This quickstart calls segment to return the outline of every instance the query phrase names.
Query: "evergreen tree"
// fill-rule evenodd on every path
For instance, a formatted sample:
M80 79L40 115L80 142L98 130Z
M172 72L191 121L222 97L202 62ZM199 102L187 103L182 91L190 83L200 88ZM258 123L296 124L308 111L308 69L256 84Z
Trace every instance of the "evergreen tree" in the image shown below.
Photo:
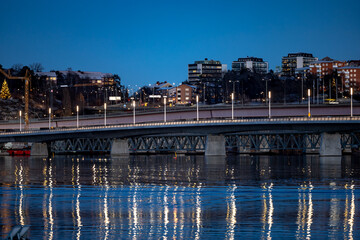
M2 85L2 88L0 94L1 99L7 99L11 98L11 96L8 85L5 79Z

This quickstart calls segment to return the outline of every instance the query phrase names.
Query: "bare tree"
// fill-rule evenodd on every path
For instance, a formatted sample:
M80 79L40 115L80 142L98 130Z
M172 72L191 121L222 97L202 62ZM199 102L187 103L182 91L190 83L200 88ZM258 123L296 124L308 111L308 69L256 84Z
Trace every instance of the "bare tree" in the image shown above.
M19 63L15 64L11 67L16 73L20 72L23 67L23 65Z
M35 72L42 72L44 68L41 63L33 63L31 64L30 65L30 69Z

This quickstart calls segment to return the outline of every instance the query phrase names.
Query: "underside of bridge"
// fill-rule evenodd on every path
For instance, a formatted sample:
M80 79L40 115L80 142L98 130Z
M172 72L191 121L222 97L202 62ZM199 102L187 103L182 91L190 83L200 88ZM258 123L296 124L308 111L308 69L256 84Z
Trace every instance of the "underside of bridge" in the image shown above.
M294 132L278 133L267 131L268 132L245 133L236 133L224 135L169 135L153 136L131 137L122 139L112 138L83 138L52 141L50 144L50 151L56 154L72 154L76 153L101 154L109 154L116 155L164 153L177 153L215 155L226 155L226 153L252 154L271 153L288 152L320 154L322 156L336 156L340 155L344 152L349 153L354 149L358 149L360 145L360 135L357 133L346 134L310 133L298 133Z

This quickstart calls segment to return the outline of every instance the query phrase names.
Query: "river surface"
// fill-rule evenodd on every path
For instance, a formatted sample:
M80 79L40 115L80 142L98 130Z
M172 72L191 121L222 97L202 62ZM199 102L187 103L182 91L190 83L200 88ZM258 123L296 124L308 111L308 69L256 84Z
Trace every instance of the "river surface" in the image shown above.
M132 156L125 158L120 158L81 156L56 156L52 158L17 157L0 157L0 219L1 237L5 238L14 225L31 225L27 236L32 239L238 239L360 239L360 157L355 155L338 158L321 158L317 156L230 156L226 158L217 157L207 158L199 155L191 156L155 155L151 156Z

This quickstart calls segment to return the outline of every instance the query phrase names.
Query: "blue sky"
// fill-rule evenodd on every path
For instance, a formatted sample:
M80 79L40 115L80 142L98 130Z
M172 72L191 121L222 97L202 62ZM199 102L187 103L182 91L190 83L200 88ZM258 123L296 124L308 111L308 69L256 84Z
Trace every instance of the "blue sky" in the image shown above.
M99 71L119 74L126 85L145 85L158 81L181 82L187 79L187 64L206 58L220 61L231 67L231 62L240 57L253 56L265 58L272 69L281 64L281 57L290 52L309 52L320 58L327 56L341 60L360 59L360 1L314 1L239 1L103 1L6 1L1 4L2 11L0 15L0 63L6 68L18 63L26 65L36 62L41 62L47 72L52 69L64 70L70 67L74 70Z

